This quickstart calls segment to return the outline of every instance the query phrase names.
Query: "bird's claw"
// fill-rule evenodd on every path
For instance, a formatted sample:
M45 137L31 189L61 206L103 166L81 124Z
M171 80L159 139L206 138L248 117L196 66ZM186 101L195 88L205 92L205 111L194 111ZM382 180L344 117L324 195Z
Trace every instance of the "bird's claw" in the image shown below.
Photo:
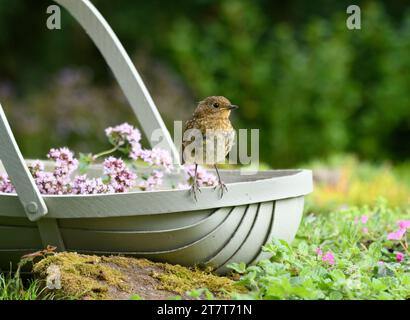
M199 183L195 181L192 185L190 191L193 196L194 200L197 201L198 201L197 198L197 194L198 192L201 193L201 189L199 187Z
M220 181L219 180L218 186L217 184L214 188L215 191L218 188L220 188L220 198L221 200L225 192L228 192L228 189L224 182Z

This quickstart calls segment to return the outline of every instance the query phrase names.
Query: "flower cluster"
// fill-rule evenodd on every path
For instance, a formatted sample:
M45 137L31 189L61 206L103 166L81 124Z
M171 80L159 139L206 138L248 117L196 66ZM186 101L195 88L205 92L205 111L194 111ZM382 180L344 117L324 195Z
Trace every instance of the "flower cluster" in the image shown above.
M364 225L366 225L369 219L370 218L366 215L362 215L360 218L360 224L364 226L362 227L362 231L364 234L368 234L369 232L368 228L365 226ZM355 226L356 225L359 224L359 219L356 217L354 221Z
M126 165L123 160L112 157L108 157L110 158L105 159L103 165L104 173L108 178L109 183L109 187L115 192L126 192L130 188L135 185L135 181L137 177L136 174L131 171Z
M14 186L12 184L7 175L8 174L0 174L0 192L7 193L11 193L15 192Z
M199 185L200 186L216 186L218 183L217 177L215 175L208 172L203 168L199 166L198 165L196 178ZM192 180L195 175L195 165L186 164L183 168L185 172L187 180Z
M140 142L141 138L141 134L139 130L135 128L131 125L127 123L123 123L114 127L109 127L105 129L106 136L107 136L111 144L117 147L123 151L128 152L130 157L135 160L139 158L142 149Z
M170 172L173 167L172 158L168 151L163 149L158 148L154 148L151 150L146 150L148 149L141 150L139 157L145 162L153 166L160 167L164 167L165 171Z
M59 195L64 194L93 194L126 192L135 187L145 191L158 189L163 183L164 173L170 173L174 168L171 156L168 151L159 148L147 149L142 149L140 142L141 138L140 131L127 123L108 128L104 131L114 148L94 156L80 157L80 162L75 158L74 153L65 147L57 149L53 148L47 153L47 158L55 162L52 171L46 171L43 163L38 160L31 162L29 169L39 190L43 194ZM133 160L140 159L153 168L148 176L138 177L122 159L110 156L103 161L103 177L89 178L84 172L83 167L87 167L101 156L112 153L118 150ZM201 167L197 169L197 180L200 186L213 186L217 184L216 176L209 173ZM180 183L178 187L182 189L188 188L195 173L195 165L184 165L183 170L184 183ZM0 192L9 193L16 192L7 175L3 173L0 177ZM74 175L78 168L82 175Z
M47 157L55 162L55 166L52 172L44 171L44 164L38 160L33 162L29 165L29 169L40 192L44 194L50 194L59 195L68 193L71 189L70 182L70 175L77 169L78 161L74 158L74 154L67 148L64 147L59 149L51 149L47 155Z
M139 185L139 186L142 190L149 191L153 190L158 186L162 185L163 172L162 172L158 170L153 170L152 174L145 180L141 181Z
M88 179L85 175L81 175L75 177L72 184L72 188L71 190L73 194L98 194L105 193L109 192L110 189L108 185L103 182L101 178L94 178Z
M388 240L401 240L406 233L407 229L409 229L410 227L410 220L402 220L398 222L398 230L395 231L388 234L387 237Z
M316 251L317 256L321 258L322 260L323 261L331 265L334 265L335 263L335 259L334 254L330 251L329 251L324 254L323 253L322 249L319 247L317 247L315 253Z

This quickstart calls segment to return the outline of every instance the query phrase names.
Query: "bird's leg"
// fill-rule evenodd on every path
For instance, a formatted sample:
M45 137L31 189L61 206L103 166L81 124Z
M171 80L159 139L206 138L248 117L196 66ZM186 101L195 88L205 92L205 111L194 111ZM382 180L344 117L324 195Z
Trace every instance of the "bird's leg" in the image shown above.
M216 164L215 163L214 167L216 171L218 178L218 186L217 186L214 188L220 187L221 193L220 198L222 198L224 194L224 192L227 192L228 190L227 186L225 184L221 179L218 169Z
M200 194L201 191L199 187L199 184L197 180L197 172L198 164L195 164L195 171L193 179L193 184L192 182L191 190L190 190L194 198L196 202L197 200L197 192L199 192Z

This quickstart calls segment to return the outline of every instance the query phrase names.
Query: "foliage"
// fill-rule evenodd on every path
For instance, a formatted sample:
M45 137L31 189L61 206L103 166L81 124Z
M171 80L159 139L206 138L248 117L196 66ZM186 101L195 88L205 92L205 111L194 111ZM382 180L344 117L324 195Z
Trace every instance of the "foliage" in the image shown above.
M394 231L398 219L410 218L410 211L388 209L386 201L380 200L372 209L366 206L361 208L355 207L350 209L333 212L327 215L318 215L310 214L304 218L295 242L291 246L284 241L275 239L264 248L273 256L268 260L262 260L256 265L247 267L243 264L233 264L231 268L242 275L238 283L252 290L247 294L237 294L234 298L249 299L328 299L332 300L347 299L408 299L410 295L410 264L409 249L405 238L401 241L387 240L386 230Z
M183 114L187 117L191 114L194 102L207 95L223 94L240 106L234 126L244 128L259 128L261 132L261 159L272 166L288 167L307 160L339 152L354 152L367 159L408 159L410 154L409 136L410 66L410 15L404 4L383 1L362 3L362 30L351 31L345 27L347 1L327 1L325 5L312 6L301 0L282 3L263 1L227 0L181 1L177 4L158 1L139 3L129 0L119 2L100 0L94 2L109 21L131 55L137 51L154 58L145 68L140 55L136 56L136 64L150 88L179 79L188 87L187 103L177 104L175 111L186 108ZM62 30L44 32L44 7L50 3L44 0L40 6L20 1L0 6L0 31L0 45L3 49L0 67L0 97L26 156L37 157L46 152L50 146L63 144L80 151L94 151L103 146L98 132L112 123L130 121L133 116L118 89L111 86L113 80L103 60L91 42L73 20L64 15ZM161 110L167 121L175 120L176 112L168 112L173 97L167 96ZM36 41L17 41L30 29ZM161 79L151 82L152 73L160 64ZM67 64L82 69L81 74L67 72ZM163 85L153 100L163 100ZM19 27L9 28L15 21L20 21ZM171 90L174 95L182 95L179 90ZM164 70L174 70L171 75Z
M406 72L410 67L410 15L407 15L399 29L395 28L380 6L373 3L362 7L365 24L359 32L347 31L345 24L346 16L340 14L330 18L314 18L299 30L285 23L272 26L256 3L234 0L221 2L215 18L199 22L186 19L176 22L169 39L175 63L196 96L205 96L221 91L241 107L241 127L261 128L261 159L276 166L283 165L347 150L353 151L368 158L382 158L390 157L401 159L409 156L410 111L408 107L410 78Z

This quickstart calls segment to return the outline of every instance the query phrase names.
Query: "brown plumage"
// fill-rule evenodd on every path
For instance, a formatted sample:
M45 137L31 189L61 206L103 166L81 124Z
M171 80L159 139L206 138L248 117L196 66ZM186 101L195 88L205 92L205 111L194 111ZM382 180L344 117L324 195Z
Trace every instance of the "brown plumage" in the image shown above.
M183 159L185 163L194 163L196 169L198 164L214 165L217 173L222 196L227 189L225 185L221 180L217 167L217 163L223 162L226 156L232 148L235 136L235 131L229 119L230 114L232 110L238 108L236 105L232 105L228 99L222 96L210 96L200 101L191 119L187 121L184 128L183 145ZM195 175L192 190L196 200L196 191L200 191Z

